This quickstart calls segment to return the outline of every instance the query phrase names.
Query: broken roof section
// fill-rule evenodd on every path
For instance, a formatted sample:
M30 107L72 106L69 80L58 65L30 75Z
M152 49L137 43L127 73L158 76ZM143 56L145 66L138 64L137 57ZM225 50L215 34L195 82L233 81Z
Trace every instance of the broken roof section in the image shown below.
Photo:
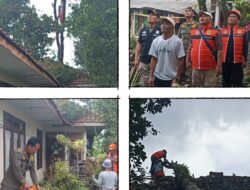
M167 0L169 1L163 0L130 0L130 8L142 9L143 8L151 8L159 10L171 12L180 14L184 14L185 7L186 8L192 6L198 13L198 1L196 0ZM207 0L207 6L209 13L211 10L211 1L209 0Z
M1 56L0 63L0 81L4 83L9 84L9 86L28 87L59 87L60 83L49 73L36 63L34 59L26 52L21 48L0 29L0 58Z

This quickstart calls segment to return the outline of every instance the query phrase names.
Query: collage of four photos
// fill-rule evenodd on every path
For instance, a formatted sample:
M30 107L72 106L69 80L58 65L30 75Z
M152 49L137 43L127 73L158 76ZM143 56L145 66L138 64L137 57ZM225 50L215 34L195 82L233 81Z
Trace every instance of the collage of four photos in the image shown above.
M45 0L41 2L34 0L0 0L0 81L1 93L16 89L14 96L0 96L0 190L116 190L120 189L143 190L250 190L250 170L248 149L250 130L248 112L250 104L250 94L226 97L206 95L202 98L196 95L203 90L247 90L250 86L250 0L131 0L126 3L116 0ZM181 95L179 90L191 92L191 96ZM125 8L128 15L121 16ZM121 51L127 43L127 51ZM168 96L168 90L176 95ZM124 99L128 100L128 105L124 105ZM31 92L32 96L22 97ZM140 96L132 93L139 91ZM44 90L44 94L37 94Z

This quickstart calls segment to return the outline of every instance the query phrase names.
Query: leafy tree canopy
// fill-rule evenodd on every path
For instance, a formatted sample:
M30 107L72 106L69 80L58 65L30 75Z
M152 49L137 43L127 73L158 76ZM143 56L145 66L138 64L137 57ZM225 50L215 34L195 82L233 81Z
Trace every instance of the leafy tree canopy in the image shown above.
M68 23L69 33L78 39L75 43L75 58L76 64L81 66L83 70L87 71L94 83L95 83L99 86L117 86L117 79L118 57L118 22L117 18L118 0L106 0L102 1L96 0L81 0L81 4L72 4L72 12L68 18Z
M0 26L5 32L9 33L18 44L29 50L32 55L32 57L36 59L40 59L45 56L50 49L49 46L51 46L53 39L47 36L50 32L50 26L52 22L52 18L45 14L39 17L34 6L30 7L29 0L2 0L0 3Z
M145 117L145 113L154 114L161 113L165 107L166 108L171 105L170 99L130 99L130 117L129 132L130 142L129 147L130 169L130 177L131 183L142 183L144 179L144 170L141 166L142 162L147 158L146 154L144 150L144 146L141 142L142 139L150 134L153 135L157 135L159 131L153 127L152 123Z

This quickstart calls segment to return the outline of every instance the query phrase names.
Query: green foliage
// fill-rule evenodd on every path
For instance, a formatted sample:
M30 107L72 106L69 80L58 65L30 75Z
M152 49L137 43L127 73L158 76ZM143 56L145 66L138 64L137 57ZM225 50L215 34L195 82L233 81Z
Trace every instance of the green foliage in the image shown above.
M87 111L87 107L86 106L82 106L75 102L68 99L57 99L59 100L55 100L55 102L63 116L67 121L73 121L78 119Z
M130 169L130 177L131 183L142 183L144 179L145 171L141 166L142 162L147 158L146 154L144 151L144 145L140 141L145 137L149 135L149 134L153 135L157 135L159 131L154 128L151 122L146 119L145 114L148 113L153 114L162 113L163 109L171 105L170 99L166 99L130 99L130 111L129 138L130 136L129 143L130 141L129 147Z
M69 84L74 80L81 77L82 75L86 75L87 74L78 69L73 68L64 64L61 64L57 62L51 60L49 61L42 61L39 63L41 66L47 68L45 69L49 71L50 75L51 74L61 83L59 84L65 85Z
M206 2L206 0L198 0L199 10L202 10L207 11Z
M106 153L104 148L103 147L102 143L97 135L96 137L95 135L93 143L93 148L92 155L97 158L99 158L103 160L106 158Z
M89 189L77 179L74 175L69 172L69 166L68 162L64 161L60 162L56 162L53 169L54 173L54 175L52 176L44 183L43 188L45 190L85 190Z
M98 136L98 138L102 143L103 149L106 150L109 145L109 144L116 143L117 145L118 139L118 99L95 99L94 101L93 108L97 114L101 116L107 126Z
M50 32L50 26L52 22L52 18L45 14L39 17L34 6L30 8L29 0L2 0L0 3L0 27L6 32L10 34L17 43L30 51L32 55L35 59L40 59L46 55L49 50L49 46L51 46L53 39L47 36Z
M118 76L117 70L118 66L118 32L117 7L118 0L105 0L101 1L97 0L81 0L81 3L72 5L72 10L73 10L68 19L68 23L69 33L73 35L77 40L75 44L75 50L76 64L81 66L83 70L88 72L93 82L100 86L117 86Z
M79 152L83 151L84 147L86 143L86 140L84 139L80 139L73 141L67 137L63 135L57 135L56 138L58 142L59 143L65 146L66 147L67 147L76 151Z
M234 0L234 1L236 5L236 9L237 9L241 12L241 16L240 25L244 26L245 25L250 22L250 2L249 2L246 0Z
M176 160L176 162L171 161L170 165L173 170L174 170L175 180L176 186L180 189L185 189L186 185L191 181L193 181L193 179L190 174L189 167L188 169L187 165L183 164L178 164Z

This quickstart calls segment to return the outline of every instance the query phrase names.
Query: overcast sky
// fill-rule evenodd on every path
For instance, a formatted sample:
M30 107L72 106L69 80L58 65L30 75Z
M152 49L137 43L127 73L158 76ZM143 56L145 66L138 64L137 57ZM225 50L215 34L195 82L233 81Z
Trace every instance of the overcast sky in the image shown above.
M37 0L30 0L31 5L34 5L36 8L39 15L43 14L47 14L51 16L53 16L53 11L52 2L53 4L54 0L45 0L41 1ZM72 39L68 38L65 34L65 40L64 61L65 63L68 62L70 66L75 67L74 56L74 47ZM55 40L52 46L54 51L55 49L57 53L57 46ZM79 0L70 0L66 2L74 2ZM66 14L68 14L69 10L70 9L67 9ZM61 1L59 0L58 1L58 5L59 5Z
M167 157L169 161L173 160L182 163L186 163L189 167L191 172L196 177L208 175L210 171L222 172L226 175L232 175L232 173L243 176L245 175L250 176L250 166L249 162L250 158L250 153L249 149L250 143L250 99L172 99L171 107L167 108L163 113L155 115L147 115L147 118L152 121L155 128L162 132L160 135L147 137L143 140L148 158L143 165L145 167L150 167L150 155L155 151L161 150L165 148L168 152ZM173 172L170 170L165 170L166 175L169 175Z

